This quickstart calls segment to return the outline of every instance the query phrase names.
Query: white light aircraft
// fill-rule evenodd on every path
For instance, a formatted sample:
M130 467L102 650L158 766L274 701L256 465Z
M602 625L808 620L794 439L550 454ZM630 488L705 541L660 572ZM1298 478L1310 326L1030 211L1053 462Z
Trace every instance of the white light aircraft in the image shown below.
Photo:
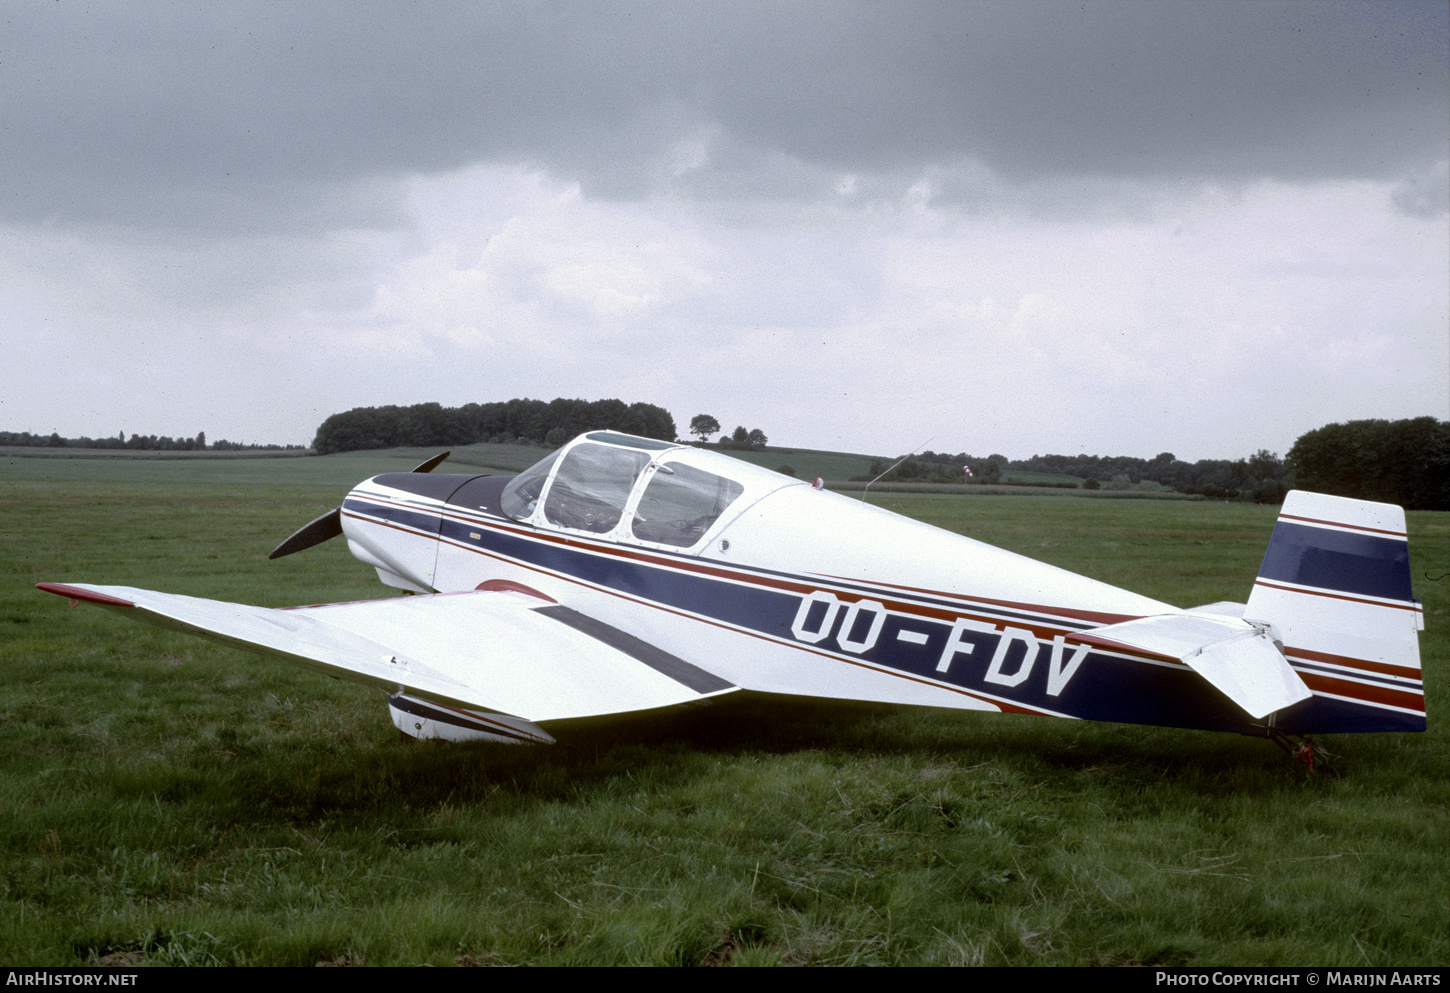
M273 610L124 587L43 583L40 589L386 690L395 726L414 737L548 743L551 722L683 705L741 691L1232 731L1288 742L1313 733L1424 730L1426 723L1417 634L1424 614L1411 589L1404 513L1399 507L1296 491L1286 499L1248 601L1183 609L1067 572L715 452L606 430L584 434L517 476L434 474L447 452L410 472L378 475L353 488L341 506L304 527L272 551L274 559L343 534L352 553L391 586L419 595Z

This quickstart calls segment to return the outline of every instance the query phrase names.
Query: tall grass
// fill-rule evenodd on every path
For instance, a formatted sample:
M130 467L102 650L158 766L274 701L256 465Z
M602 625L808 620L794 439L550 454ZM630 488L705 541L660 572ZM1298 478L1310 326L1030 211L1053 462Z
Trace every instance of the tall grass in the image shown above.
M1436 964L1449 960L1450 751L1443 730L1450 607L1450 514L1410 514L1412 561L1429 628L1422 637L1432 724L1428 734L1328 737L1343 778L1309 777L1266 742L1201 732L762 698L557 728L557 747L453 746L400 739L377 693L41 595L35 581L119 583L274 606L389 595L338 541L271 563L265 552L374 469L360 457L286 460L230 462L224 479L198 474L200 463L0 464L0 962L78 965L119 953L146 964L1126 964ZM1201 503L1091 501L889 494L888 507L1183 606L1245 596L1274 521L1272 508Z

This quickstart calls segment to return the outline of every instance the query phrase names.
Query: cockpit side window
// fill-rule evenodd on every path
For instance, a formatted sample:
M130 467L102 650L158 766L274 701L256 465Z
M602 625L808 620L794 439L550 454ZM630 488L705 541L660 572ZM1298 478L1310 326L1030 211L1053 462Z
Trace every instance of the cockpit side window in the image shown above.
M682 547L694 545L743 491L743 486L734 481L681 463L662 465L645 488L631 525L633 536L640 540Z
M608 533L617 525L634 483L651 459L645 452L586 442L572 447L560 465L549 490L544 509L547 521L558 526L597 533Z

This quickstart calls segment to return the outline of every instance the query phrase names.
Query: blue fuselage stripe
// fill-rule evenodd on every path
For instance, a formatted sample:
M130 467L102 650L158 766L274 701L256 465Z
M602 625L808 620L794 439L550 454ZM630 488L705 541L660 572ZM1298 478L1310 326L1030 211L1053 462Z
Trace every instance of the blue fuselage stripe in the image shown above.
M438 534L439 516L437 511L415 510L384 503L367 502L349 498L342 505L342 509L399 525L434 534Z
M1304 525L1280 520L1277 524L1259 572L1259 577L1339 592L1408 601L1412 599L1407 541Z
M471 538L471 528L476 526L445 518L440 537L460 544L485 548L497 554L643 599L778 637L788 638L800 597L754 586L744 588L708 576L641 565L618 557L520 537L493 527L482 531L482 538Z

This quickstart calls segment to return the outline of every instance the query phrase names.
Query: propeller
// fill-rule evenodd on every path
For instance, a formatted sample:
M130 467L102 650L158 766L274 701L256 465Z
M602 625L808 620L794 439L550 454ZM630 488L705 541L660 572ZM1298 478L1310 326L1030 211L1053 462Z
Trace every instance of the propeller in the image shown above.
M316 518L292 534L270 552L268 559L276 559L303 550L326 541L343 533L341 521L341 507L337 507ZM411 471L417 473L429 473L451 455L451 451L446 451L423 462Z
M416 473L428 473L435 469L451 455L451 451L445 451L420 464L410 471Z

